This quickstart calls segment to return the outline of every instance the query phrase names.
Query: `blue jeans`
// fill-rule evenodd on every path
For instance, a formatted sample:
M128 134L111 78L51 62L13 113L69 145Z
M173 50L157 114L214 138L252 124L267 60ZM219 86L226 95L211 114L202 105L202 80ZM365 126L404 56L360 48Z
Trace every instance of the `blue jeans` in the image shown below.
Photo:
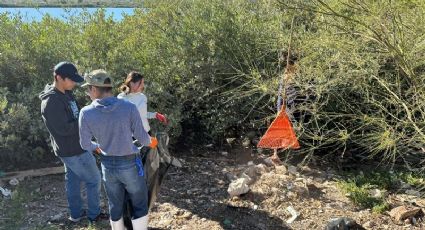
M101 156L103 180L108 199L110 217L112 221L117 221L122 217L126 190L130 198L133 210L133 220L148 214L148 199L146 182L143 176L139 176L135 161L135 155L129 156Z
M100 200L101 178L100 172L96 164L95 156L88 152L81 153L83 154L70 157L60 157L65 166L65 181L66 193L71 217L75 219L80 218L83 212L82 206L81 189L81 182L85 183L87 190L87 202L88 210L87 217L92 220L96 218L100 213Z

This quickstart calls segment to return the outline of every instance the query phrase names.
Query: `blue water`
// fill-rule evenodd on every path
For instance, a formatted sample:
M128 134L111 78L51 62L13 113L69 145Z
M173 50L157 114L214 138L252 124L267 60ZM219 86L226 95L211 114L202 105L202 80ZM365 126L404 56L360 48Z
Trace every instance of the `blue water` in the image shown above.
M89 13L93 13L99 8L0 8L0 14L7 13L13 15L20 14L25 21L40 21L44 15L48 14L53 17L65 20L71 15L77 15L86 10ZM134 8L104 8L107 16L112 16L115 21L119 21L123 19L125 15L132 15Z

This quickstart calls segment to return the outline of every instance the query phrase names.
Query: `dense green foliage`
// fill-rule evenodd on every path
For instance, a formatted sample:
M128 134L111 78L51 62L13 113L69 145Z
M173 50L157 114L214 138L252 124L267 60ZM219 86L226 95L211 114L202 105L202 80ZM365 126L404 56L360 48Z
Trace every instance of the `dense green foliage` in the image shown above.
M121 21L113 21L102 9L93 14L70 15L66 21L45 16L41 22L25 22L18 16L0 15L0 161L13 163L44 158L51 151L46 141L48 136L40 117L38 94L45 84L52 81L52 68L58 61L69 60L76 63L81 73L103 67L116 78L117 87L130 70L140 70L146 75L147 89L150 110L165 113L171 120L170 126L156 129L168 129L174 141L187 143L220 142L229 137L238 137L250 131L262 134L275 113L278 82L284 70L292 19L294 18L292 50L297 69L293 80L298 89L296 130L302 145L301 152L312 154L323 152L342 154L347 151L367 157L378 156L390 163L409 155L422 154L425 96L423 84L424 66L424 16L425 4L420 1L329 0L297 1L288 0L178 1L145 1L145 8L136 10L134 15L127 16ZM82 104L88 103L82 91L76 90Z

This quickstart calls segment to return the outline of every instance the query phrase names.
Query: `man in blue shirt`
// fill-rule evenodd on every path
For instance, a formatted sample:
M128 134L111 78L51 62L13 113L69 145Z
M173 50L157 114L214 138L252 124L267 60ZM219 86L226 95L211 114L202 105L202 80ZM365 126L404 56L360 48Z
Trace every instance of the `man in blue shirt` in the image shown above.
M87 92L92 100L91 104L83 108L80 113L79 120L80 142L83 149L96 152L100 155L102 166L103 179L105 183L105 188L108 198L111 226L113 230L119 230L124 229L123 216L124 199L125 191L129 194L133 208L133 214L132 221L133 229L138 230L147 229L148 222L147 189L145 179L139 172L142 172L141 165L136 164L136 154L138 150L134 144L132 137L136 138L142 145L149 145L151 141L150 137L143 127L141 118L135 105L129 102L117 98L113 96L112 91L113 82L108 73L103 70L94 70L85 77L86 83L82 86L87 88ZM93 136L97 142L92 141Z

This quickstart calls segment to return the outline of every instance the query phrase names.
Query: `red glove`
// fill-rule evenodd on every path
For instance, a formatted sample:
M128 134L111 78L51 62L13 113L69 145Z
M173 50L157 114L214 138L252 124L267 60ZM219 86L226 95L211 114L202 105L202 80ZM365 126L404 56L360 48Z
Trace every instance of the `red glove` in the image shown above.
M157 112L156 111L156 116L155 114L156 119L157 119L161 122L165 124L167 124L168 121L167 120L165 116L164 115Z

